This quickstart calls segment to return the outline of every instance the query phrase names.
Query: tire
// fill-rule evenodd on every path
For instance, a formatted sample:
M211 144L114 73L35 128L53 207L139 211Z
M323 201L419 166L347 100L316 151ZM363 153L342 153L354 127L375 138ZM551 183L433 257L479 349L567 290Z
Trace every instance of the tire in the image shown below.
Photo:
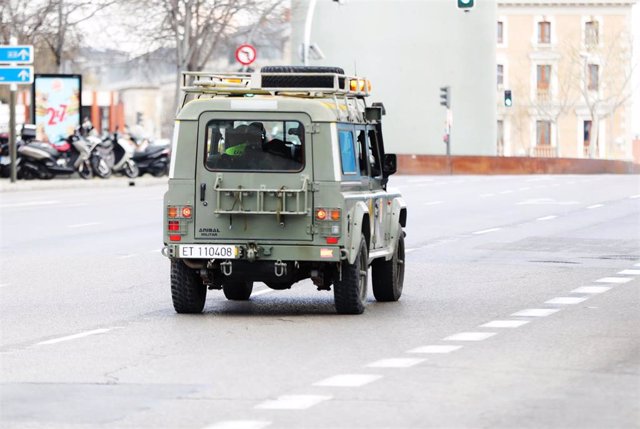
M92 161L94 172L99 178L105 179L111 177L112 171L108 164L107 160L101 157L95 157Z
M364 312L365 304L367 295L368 279L368 251L366 241L362 238L360 244L358 253L353 264L346 262L342 262L342 267L341 280L334 281L334 298L336 309L339 314L360 314Z
M186 266L182 260L171 260L171 292L174 309L177 313L184 314L188 314L201 313L204 307L206 297L207 289L202 280L196 271Z
M389 302L398 301L402 293L404 277L404 263L405 259L404 234L400 226L393 256L388 262L383 258L374 260L372 264L372 286L374 295L377 301L382 302Z
M130 160L125 164L124 169L124 173L127 177L131 178L135 178L138 177L139 173L139 169L137 165L134 161Z
M163 176L168 175L168 163L164 163L161 168L154 168L150 170L151 175L158 178Z
M85 160L78 168L78 173L82 179L90 179L93 177L93 173L91 164L89 160Z
M253 282L249 281L230 281L223 283L223 290L225 297L229 300L241 301L245 301L249 299L251 295L253 287Z

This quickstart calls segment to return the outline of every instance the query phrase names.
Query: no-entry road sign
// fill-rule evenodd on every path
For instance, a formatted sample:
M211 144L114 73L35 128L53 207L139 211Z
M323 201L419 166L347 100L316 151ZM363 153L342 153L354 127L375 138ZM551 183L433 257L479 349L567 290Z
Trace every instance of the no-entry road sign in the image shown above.
M0 45L0 63L24 63L29 64L33 63L34 58L33 51L33 45Z
M9 66L5 67L0 67L0 84L29 84L33 83L34 74L33 71L33 66Z
M245 66L249 65L254 62L257 56L257 51L252 45L248 44L242 44L236 49L235 56L236 60L240 63Z

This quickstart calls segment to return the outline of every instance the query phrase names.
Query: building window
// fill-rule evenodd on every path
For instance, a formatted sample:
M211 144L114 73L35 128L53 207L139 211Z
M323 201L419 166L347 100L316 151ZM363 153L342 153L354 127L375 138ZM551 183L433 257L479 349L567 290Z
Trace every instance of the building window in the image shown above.
M599 66L596 64L589 64L588 67L588 89L592 91L597 91L599 88Z
M500 87L504 85L504 67L502 64L498 64L497 67L497 83L498 87Z
M502 21L498 21L497 24L497 42L498 44L502 44L504 43L503 34L504 28L504 24Z
M542 22L538 22L538 43L543 44L549 44L551 37L550 39L551 23L548 21L540 21Z
M551 146L551 122L547 120L536 121L536 142L537 146Z
M586 46L597 46L599 43L599 21L589 21L585 23L585 42Z
M537 65L537 89L539 93L548 93L550 85L551 65Z
M591 135L592 125L592 121L590 120L587 120L583 121L583 156L589 157L588 156L590 155Z

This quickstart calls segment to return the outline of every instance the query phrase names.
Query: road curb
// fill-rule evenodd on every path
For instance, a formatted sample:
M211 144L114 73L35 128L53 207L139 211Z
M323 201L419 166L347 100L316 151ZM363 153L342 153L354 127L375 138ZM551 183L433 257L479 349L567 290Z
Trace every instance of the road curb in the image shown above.
M108 179L103 179L95 178L86 180L78 178L61 178L49 180L19 180L12 184L8 179L0 179L0 193L62 189L85 188L117 188L133 186L166 186L169 178L165 177L157 178L148 176L131 179L124 177L112 177Z

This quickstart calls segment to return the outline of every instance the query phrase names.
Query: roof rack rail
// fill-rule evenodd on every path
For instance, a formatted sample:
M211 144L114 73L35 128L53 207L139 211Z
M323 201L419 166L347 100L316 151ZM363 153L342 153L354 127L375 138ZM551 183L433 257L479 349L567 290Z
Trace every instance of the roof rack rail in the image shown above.
M257 72L251 73L237 72L233 73L223 72L182 72L182 82L181 89L184 95L182 106L186 101L186 97L190 94L214 95L230 96L228 95L261 94L303 96L310 97L325 97L329 95L338 95L346 97L365 97L369 95L371 87L370 82L365 78L336 73L290 72Z

